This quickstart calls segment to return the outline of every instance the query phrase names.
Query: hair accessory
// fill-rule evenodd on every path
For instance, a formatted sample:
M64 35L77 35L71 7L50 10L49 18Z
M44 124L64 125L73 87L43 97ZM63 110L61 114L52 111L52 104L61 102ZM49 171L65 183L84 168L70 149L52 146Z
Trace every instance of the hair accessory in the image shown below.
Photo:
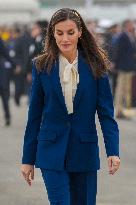
M76 12L78 11L72 10L68 10L68 12L73 14L76 15L77 19L78 17L78 23L81 24L81 20L80 15ZM60 14L64 11L61 9L57 11L56 10L56 14L55 12L54 15L52 17L53 20L60 12ZM52 27L53 29L53 25L51 25Z
M78 11L72 10L68 10L79 18L80 21L80 15L76 12ZM62 9L59 10L55 12L57 13L53 13L55 14L51 17L53 18L57 15L62 12Z
M79 15L75 10L71 10L72 13L76 15L79 19L80 21L80 16Z

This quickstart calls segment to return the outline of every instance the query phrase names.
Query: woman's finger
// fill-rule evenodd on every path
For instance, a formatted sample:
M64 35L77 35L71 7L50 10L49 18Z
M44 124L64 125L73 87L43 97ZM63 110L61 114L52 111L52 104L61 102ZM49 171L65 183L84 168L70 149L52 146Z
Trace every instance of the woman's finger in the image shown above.
M113 166L112 162L112 158L109 158L108 161L109 172L111 175L113 168L113 167L112 164Z
M29 172L26 176L26 180L29 185L31 185L31 181L30 174L32 173Z
M22 174L24 178L27 182L30 186L31 185L31 181L30 176L31 171L30 169L27 173L23 171L22 170Z
M117 166L113 166L111 172L110 170L110 174L112 174L112 175L120 168Z
M25 179L26 179L26 173L22 171L22 174Z
M31 179L34 180L34 169L32 169L31 172Z
M113 169L112 168L112 161L111 157L108 161L109 170Z

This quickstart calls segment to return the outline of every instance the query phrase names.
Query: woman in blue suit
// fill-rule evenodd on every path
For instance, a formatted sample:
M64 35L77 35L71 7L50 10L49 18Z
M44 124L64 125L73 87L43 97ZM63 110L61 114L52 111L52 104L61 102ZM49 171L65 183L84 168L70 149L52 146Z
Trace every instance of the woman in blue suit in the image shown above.
M97 181L97 171L100 167L99 155L98 138L95 121L95 116L96 110L98 115L102 130L108 159L109 173L113 174L118 170L120 162L119 155L119 135L117 123L114 119L114 111L112 97L107 74L108 62L103 50L98 47L93 36L89 33L83 20L78 12L72 9L60 9L53 15L49 24L43 54L36 58L33 64L32 74L33 78L30 103L28 115L28 120L25 132L24 141L22 162L21 171L29 186L34 178L34 166L40 168L47 192L49 201L51 205L96 205Z

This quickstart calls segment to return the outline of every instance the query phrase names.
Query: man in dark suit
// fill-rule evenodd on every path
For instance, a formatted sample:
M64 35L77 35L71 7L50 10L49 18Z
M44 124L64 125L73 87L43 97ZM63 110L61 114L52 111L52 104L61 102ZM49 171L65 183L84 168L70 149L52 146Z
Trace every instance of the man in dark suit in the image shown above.
M25 69L27 83L28 93L28 97L30 93L31 84L32 80L32 59L37 56L40 55L44 48L44 38L46 34L46 30L48 25L48 22L45 20L38 20L40 21L36 21L33 25L31 29L31 41L29 45L29 55L27 63L26 70Z
M15 51L16 57L15 55L16 61L16 63L19 65L17 69L16 68L14 74L15 88L15 102L17 106L20 106L21 95L26 94L26 78L25 80L26 70L27 66L29 57L29 47L31 40L31 38L29 32L26 30L25 29L23 33L20 32L22 31L18 31L18 35L15 42Z
M136 69L135 64L136 63L135 58L136 49L134 33L134 22L130 20L126 20L123 24L123 28L124 30L120 35L117 41L117 45L115 61L115 66L118 72L118 76L117 83L115 98L115 105L117 113L117 117L120 118L125 118L125 115L123 111L125 107L130 109L132 100L131 98L132 96L132 78L134 70Z
M113 24L113 25L109 27L104 35L104 48L107 52L109 57L110 63L111 61L110 70L110 78L112 87L112 91L113 97L115 96L115 92L117 79L117 74L118 74L115 67L114 61L115 59L114 60L116 53L116 44L119 34L120 36L121 29L119 24Z
M5 114L5 124L6 126L10 125L11 115L10 117L9 102L9 97L10 93L9 92L10 80L11 68L14 68L15 66L14 62L13 62L8 53L8 51L7 51L1 38L0 39L0 93L2 100L3 107Z

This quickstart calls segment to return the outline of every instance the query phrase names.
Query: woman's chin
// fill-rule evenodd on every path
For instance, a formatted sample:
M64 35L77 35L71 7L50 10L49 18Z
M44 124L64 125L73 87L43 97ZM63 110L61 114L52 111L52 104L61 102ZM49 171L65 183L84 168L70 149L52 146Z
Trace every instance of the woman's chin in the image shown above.
M63 53L68 52L72 52L72 49L68 48L65 48L61 49L62 54Z

